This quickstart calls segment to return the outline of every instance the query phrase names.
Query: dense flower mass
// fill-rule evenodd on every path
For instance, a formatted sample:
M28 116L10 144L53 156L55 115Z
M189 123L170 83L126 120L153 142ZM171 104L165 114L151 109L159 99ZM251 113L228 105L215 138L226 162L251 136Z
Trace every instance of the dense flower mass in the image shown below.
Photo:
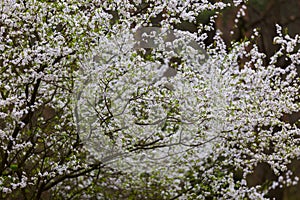
M237 7L236 26L247 8L247 0L219 2L200 0L162 0L158 1L142 0L115 0L13 1L5 0L0 3L0 139L0 198L15 199L210 199L267 199L269 190L297 184L299 180L287 166L300 155L299 123L285 120L286 115L300 111L299 102L299 77L296 70L300 63L299 35L292 37L282 31L280 25L276 25L277 35L272 42L280 48L268 59L254 41L260 34L255 28L250 39L226 45L219 30L215 30L215 18L226 8ZM276 178L252 185L249 177L259 165L267 165ZM287 66L281 68L278 63L284 57ZM204 14L207 18L206 22L201 21Z

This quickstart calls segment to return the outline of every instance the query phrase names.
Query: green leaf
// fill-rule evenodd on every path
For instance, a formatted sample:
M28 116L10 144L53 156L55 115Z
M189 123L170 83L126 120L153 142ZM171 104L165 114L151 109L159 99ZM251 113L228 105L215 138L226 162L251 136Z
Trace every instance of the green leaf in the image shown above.
M12 170L17 170L18 169L18 165L16 164L11 164L10 167Z

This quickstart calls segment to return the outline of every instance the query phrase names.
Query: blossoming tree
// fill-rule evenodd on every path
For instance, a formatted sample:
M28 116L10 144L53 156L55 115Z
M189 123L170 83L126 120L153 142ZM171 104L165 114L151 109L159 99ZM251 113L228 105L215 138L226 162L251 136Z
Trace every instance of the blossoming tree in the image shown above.
M142 1L136 0L112 1L37 1L5 1L1 2L0 109L0 192L2 198L13 199L202 199L210 198L225 199L267 199L270 189L297 184L298 179L288 167L291 161L299 156L299 128L296 124L283 120L283 115L299 111L299 80L296 68L300 63L299 36L291 37L283 32L277 24L277 34L273 44L281 47L266 63L264 53L260 51L254 41L260 35L256 29L251 39L241 42L232 42L229 48L223 41L221 32L216 30L211 42L207 43L208 32L214 29L214 19L224 9L231 6L238 7L237 20L242 17L247 1L233 1L229 3L205 1ZM277 178L256 185L250 184L249 179L256 166L262 163L267 164ZM282 56L287 60L287 66L283 69L276 64ZM207 23L200 22L202 13L209 13ZM196 31L187 30L184 24L196 24Z

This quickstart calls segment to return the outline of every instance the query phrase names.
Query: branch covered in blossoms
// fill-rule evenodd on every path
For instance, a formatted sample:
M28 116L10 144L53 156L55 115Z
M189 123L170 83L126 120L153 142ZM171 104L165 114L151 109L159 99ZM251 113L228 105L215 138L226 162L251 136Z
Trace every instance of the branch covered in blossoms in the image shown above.
M264 52L260 51L254 41L260 34L256 29L251 39L226 46L220 31L215 29L215 19L225 8L238 7L237 22L245 13L247 1L232 1L228 3L207 1L139 1L133 0L119 1L115 0L107 1L6 1L1 2L0 33L0 71L0 193L2 198L15 199L202 199L210 198L239 199L268 199L268 192L275 188L297 184L298 179L288 167L291 162L299 156L299 123L285 120L285 116L299 111L299 77L296 70L300 63L299 36L292 37L284 33L277 24L277 35L274 39L274 45L278 45L278 50L266 61ZM276 178L259 184L251 184L249 177L262 164L267 165ZM279 67L278 62L283 56L287 61L285 68ZM200 21L201 14L208 14L208 20L205 24ZM185 28L186 23L197 28L192 31ZM206 41L213 30L212 43Z

